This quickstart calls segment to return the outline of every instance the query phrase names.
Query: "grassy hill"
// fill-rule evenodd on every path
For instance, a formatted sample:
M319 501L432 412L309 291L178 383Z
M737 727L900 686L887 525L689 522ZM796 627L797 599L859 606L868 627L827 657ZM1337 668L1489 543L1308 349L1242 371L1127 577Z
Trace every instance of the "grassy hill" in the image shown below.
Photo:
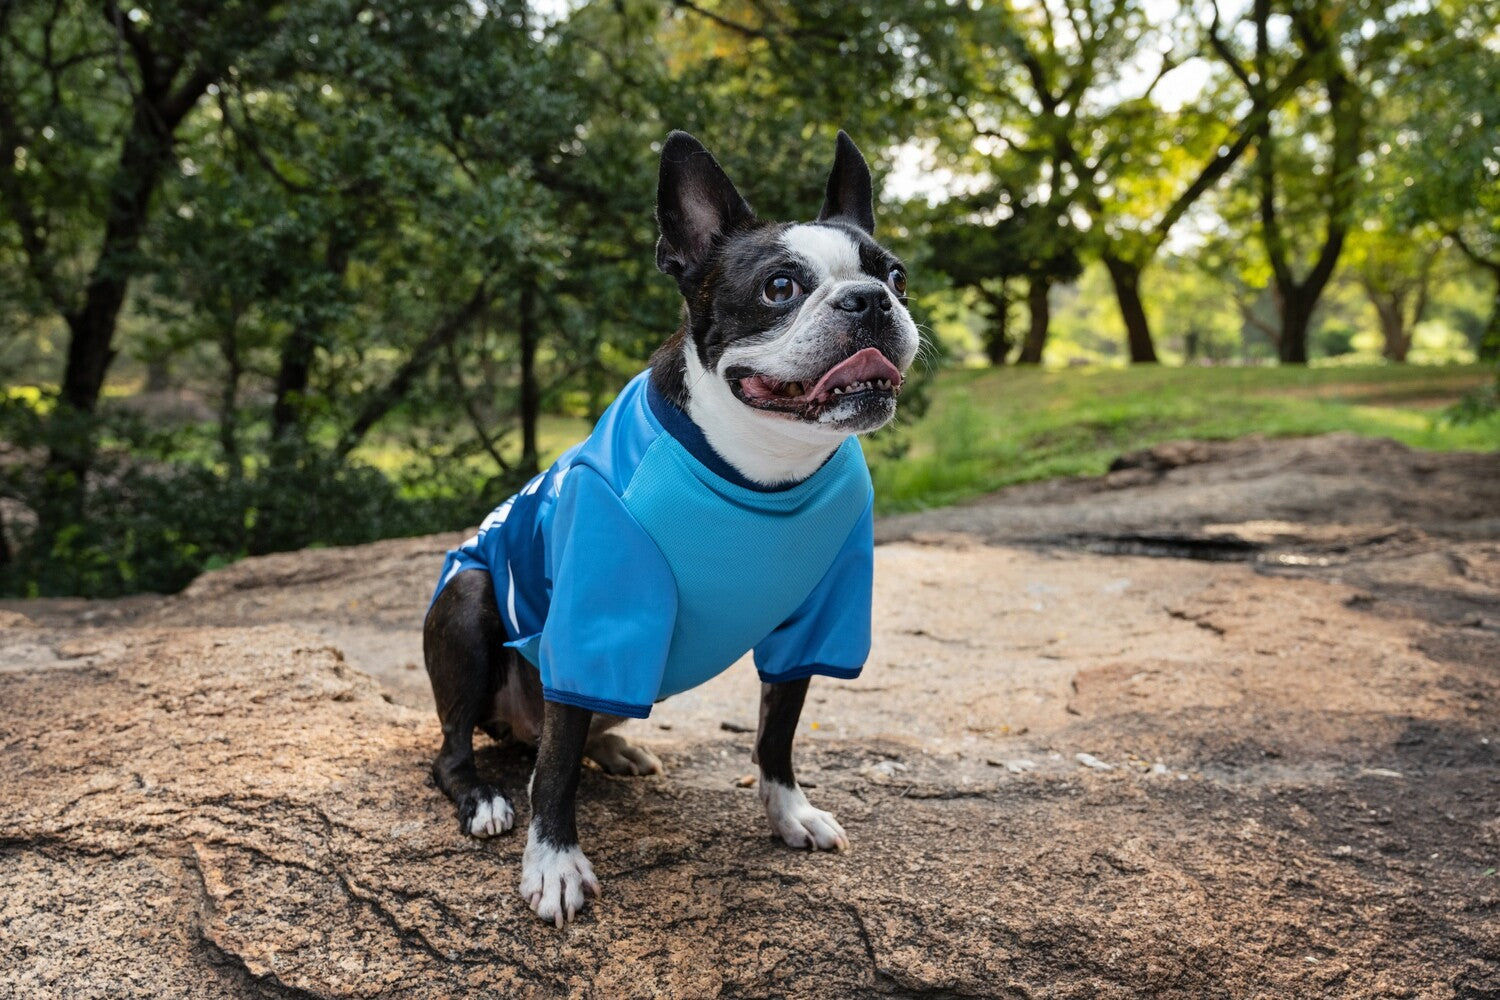
M1500 417L1459 427L1443 419L1443 409L1495 377L1493 369L1480 366L1365 366L1326 367L1098 368L1056 370L1011 368L942 372L924 387L931 406L922 418L902 421L867 444L882 512L896 512L945 505L1012 484L1066 475L1101 474L1120 453L1179 438L1226 439L1257 433L1273 436L1300 436L1341 430L1395 439L1412 446L1437 450L1500 450ZM909 446L898 460L887 454L893 437Z

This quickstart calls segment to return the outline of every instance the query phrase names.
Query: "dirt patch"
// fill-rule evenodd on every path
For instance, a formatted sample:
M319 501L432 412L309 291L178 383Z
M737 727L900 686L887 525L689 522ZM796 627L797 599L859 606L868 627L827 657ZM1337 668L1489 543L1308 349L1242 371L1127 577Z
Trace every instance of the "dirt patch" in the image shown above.
M1500 550L1482 505L1500 488L1494 456L1434 456L1339 436L1302 442L1176 447L1197 460L1132 466L1135 485L1079 482L1003 493L990 504L883 522L877 554L876 649L858 682L814 684L797 745L810 798L839 814L855 844L847 856L807 856L773 844L746 776L758 685L745 664L662 706L634 731L666 760L666 778L584 777L579 824L606 896L562 934L536 922L514 891L522 839L467 840L425 772L439 738L421 670L418 625L447 536L267 557L207 575L174 599L6 604L0 620L0 846L0 996L449 997L485 988L506 996L1131 997L1500 997L1500 709ZM1095 538L1162 532L1152 513L1172 508L1182 538L1239 538L1254 555L1230 561L1100 554L1059 539L1057 506L1072 504ZM1361 518L1294 513L1305 493L1262 511L1267 478L1327 497L1365 490ZM480 765L517 792L531 768L525 753L486 747ZM1411 488L1400 509L1379 498Z

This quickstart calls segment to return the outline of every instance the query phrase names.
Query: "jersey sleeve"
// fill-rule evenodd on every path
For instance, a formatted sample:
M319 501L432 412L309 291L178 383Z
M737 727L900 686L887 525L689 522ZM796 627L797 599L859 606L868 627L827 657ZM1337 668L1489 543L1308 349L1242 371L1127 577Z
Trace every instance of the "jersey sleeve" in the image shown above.
M857 678L870 651L873 574L873 494L823 578L797 610L754 648L754 658L760 678L767 683L779 683L817 675L848 679Z
M536 657L546 699L609 714L637 718L647 717L658 694L675 623L677 608L675 579L654 541L629 513L614 490L591 468L574 466L560 489L548 553L548 568L553 590Z

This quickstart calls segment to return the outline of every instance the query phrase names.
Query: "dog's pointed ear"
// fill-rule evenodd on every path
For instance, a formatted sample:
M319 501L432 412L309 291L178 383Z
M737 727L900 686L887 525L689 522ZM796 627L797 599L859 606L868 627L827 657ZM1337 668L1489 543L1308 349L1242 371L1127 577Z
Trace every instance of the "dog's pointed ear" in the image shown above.
M851 223L872 236L874 229L873 197L871 176L866 162L858 148L846 132L840 130L837 137L835 159L827 184L824 204L817 221L839 219Z
M694 272L704 263L715 237L754 217L753 211L706 148L694 137L683 131L672 131L662 148L659 175L656 216L661 236L657 245L657 265L663 272L679 278Z

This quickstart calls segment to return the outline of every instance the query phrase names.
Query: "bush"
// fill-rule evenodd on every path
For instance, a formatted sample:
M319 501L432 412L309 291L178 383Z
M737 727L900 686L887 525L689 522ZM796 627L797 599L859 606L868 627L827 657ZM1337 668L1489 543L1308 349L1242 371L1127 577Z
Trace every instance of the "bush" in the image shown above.
M28 597L62 595L109 597L143 591L170 593L184 588L198 573L250 555L325 545L346 545L449 529L476 521L485 508L474 483L464 490L452 488L442 497L413 498L404 494L399 485L371 467L309 448L280 454L256 475L234 475L228 470L185 462L139 462L120 450L97 458L79 512L51 533L50 544L14 523L11 530L23 536L10 559L0 562L0 594ZM30 471L9 466L5 493L35 511L41 502L39 465L33 461Z
M1497 372L1495 381L1465 394L1460 400L1443 411L1443 420L1448 424L1454 426L1472 426L1494 419L1500 419L1500 371Z

